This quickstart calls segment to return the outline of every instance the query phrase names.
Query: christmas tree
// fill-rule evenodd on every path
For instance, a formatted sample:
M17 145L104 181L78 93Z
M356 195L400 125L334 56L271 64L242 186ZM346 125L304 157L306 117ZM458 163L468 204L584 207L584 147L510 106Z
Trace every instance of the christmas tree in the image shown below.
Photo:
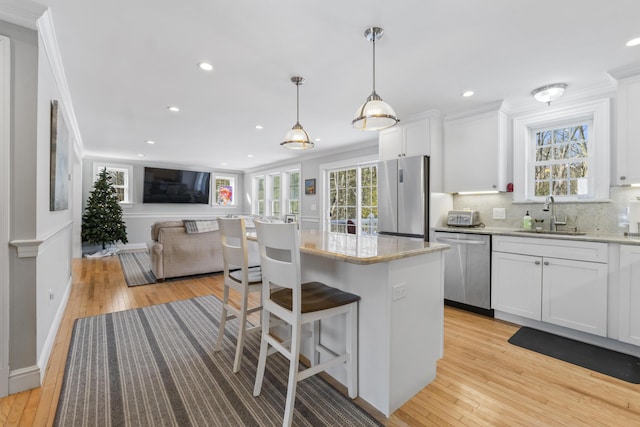
M99 174L97 179L87 201L87 206L82 218L82 229L81 233L82 241L92 244L101 244L104 252L106 245L120 241L125 244L128 242L126 232L126 226L122 219L122 210L116 192L111 182L111 177L105 167Z

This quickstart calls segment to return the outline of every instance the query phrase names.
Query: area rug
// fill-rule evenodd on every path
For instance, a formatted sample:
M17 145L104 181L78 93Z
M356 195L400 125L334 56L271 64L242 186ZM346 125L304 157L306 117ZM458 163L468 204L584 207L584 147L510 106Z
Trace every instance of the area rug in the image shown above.
M129 287L156 283L156 278L151 270L150 263L150 259L148 253L144 251L133 251L129 252L120 252L118 255L126 283Z
M282 424L287 388L288 360L279 354L269 355L262 391L259 397L252 397L259 346L259 333L247 334L240 373L232 374L238 320L227 321L223 350L215 354L213 350L218 328L221 304L215 296L205 296L192 299L80 319L75 322L54 426L278 426ZM381 426L377 421L316 375L298 383L293 426Z
M512 344L564 361L610 376L635 384L640 384L640 358L582 342L526 327L521 327L508 341Z

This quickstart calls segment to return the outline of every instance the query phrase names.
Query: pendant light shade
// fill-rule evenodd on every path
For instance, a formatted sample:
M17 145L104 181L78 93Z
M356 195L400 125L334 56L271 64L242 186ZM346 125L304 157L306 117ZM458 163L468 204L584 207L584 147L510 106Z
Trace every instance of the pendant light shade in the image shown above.
M301 77L292 77L291 80L296 86L297 98L297 104L296 108L297 114L297 119L295 124L289 132L285 135L285 139L280 145L293 149L305 149L314 148L315 144L311 141L308 133L307 133L299 122L299 86L303 84L305 78Z
M384 32L382 28L376 27L371 27L366 30L364 34L367 39L372 42L373 50L373 89L371 94L366 100L358 109L355 117L352 122L353 127L357 129L371 131L384 129L393 126L399 122L395 112L391 106L382 100L382 98L376 93L375 86L375 41L381 38Z

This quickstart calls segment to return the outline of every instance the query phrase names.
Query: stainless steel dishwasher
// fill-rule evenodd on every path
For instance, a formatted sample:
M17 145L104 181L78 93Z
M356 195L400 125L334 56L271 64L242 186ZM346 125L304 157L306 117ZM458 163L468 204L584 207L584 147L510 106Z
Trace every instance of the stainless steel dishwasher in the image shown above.
M491 310L491 238L489 234L437 231L434 235L436 242L450 245L450 250L444 252L444 296L446 304L462 308L493 317L493 310Z

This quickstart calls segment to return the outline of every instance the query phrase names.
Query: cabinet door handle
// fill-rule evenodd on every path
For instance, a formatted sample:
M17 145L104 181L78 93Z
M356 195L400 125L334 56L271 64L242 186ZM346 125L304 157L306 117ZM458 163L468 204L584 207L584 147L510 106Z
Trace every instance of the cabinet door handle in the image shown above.
M544 265L549 265L549 263L550 262L546 261L545 260Z
M620 176L620 180L625 180L626 178L626 176Z
M535 265L540 265L540 261L535 261Z

